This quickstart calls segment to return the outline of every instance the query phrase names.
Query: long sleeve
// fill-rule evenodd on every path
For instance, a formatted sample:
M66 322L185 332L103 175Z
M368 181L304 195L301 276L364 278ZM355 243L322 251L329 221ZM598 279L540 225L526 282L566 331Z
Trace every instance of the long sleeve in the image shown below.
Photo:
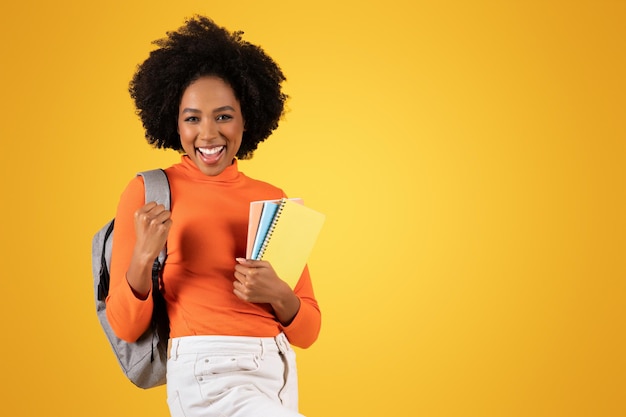
M106 300L107 306L107 318L113 330L119 338L133 343L143 334L150 324L153 306L151 293L145 300L137 298L126 280L126 272L130 263L135 241L134 218L134 212L145 204L143 180L139 177L135 177L129 184L121 196L115 219L111 265L110 290Z
M292 345L302 348L307 348L313 344L317 339L321 328L321 313L315 297L308 269L306 266L295 290L296 295L300 298L301 304L298 312L291 323L287 326L283 327L284 332Z

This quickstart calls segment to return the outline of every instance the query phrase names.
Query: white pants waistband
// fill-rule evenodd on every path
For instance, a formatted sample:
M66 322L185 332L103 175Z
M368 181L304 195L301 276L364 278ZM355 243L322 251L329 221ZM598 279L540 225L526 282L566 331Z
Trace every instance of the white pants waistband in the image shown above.
M285 334L281 332L275 337L226 336L218 335L210 335L186 336L170 339L169 356L171 359L176 360L177 356L185 354L192 354L200 352L218 352L257 353L261 355L266 352L277 352L284 354L292 349Z

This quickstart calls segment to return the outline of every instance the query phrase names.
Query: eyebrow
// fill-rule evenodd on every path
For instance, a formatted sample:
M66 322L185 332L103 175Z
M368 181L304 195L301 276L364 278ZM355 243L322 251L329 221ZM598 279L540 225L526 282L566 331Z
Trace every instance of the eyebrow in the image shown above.
M211 112L216 113L229 110L230 111L235 111L235 110L232 106L228 105L227 105L215 109ZM181 113L201 113L201 111L197 109L191 108L184 108Z

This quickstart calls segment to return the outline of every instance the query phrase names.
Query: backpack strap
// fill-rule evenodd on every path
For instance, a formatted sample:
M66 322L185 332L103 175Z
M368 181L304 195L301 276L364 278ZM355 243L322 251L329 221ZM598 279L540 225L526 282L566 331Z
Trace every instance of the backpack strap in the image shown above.
M145 189L145 203L154 201L165 206L166 211L171 209L171 196L169 182L166 173L161 168L137 173L143 177ZM159 263L159 268L164 264L166 256L166 250L164 247L157 259Z
M153 298L154 306L152 320L152 326L153 330L152 334L150 362L152 365L157 357L159 346L167 346L167 341L169 337L169 327L164 297L159 290L159 281L160 273L166 259L166 247L165 245L153 263L152 272ZM171 210L171 195L169 183L167 176L162 168L137 173L143 177L145 192L145 203L153 201L163 204L166 210Z

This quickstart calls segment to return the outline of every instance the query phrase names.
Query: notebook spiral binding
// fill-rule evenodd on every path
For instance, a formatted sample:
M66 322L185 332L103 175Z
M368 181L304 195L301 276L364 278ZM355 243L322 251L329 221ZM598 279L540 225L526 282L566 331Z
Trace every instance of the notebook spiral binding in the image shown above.
M257 259L262 259L273 233L286 201L287 201L287 198L281 198L278 209L271 222L266 235L263 241L261 248L259 249L259 253Z

